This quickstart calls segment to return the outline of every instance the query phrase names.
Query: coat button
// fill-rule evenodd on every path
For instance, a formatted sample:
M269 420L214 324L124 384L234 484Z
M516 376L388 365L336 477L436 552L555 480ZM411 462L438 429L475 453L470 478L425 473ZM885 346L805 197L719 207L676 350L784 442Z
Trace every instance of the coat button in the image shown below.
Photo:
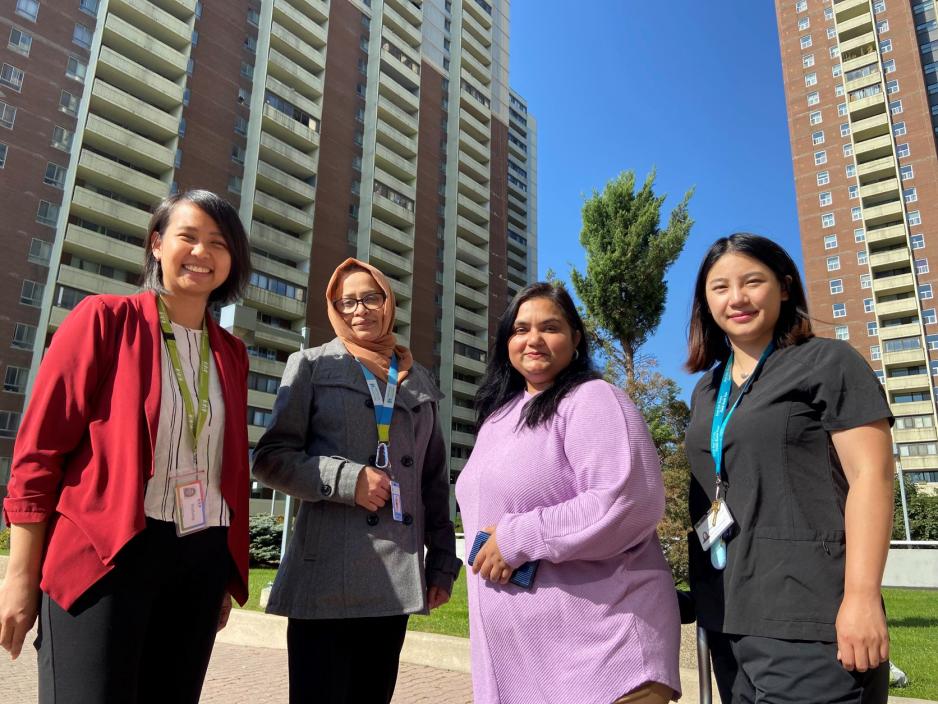
M411 412L415 413L419 413L421 409L421 406L417 405L419 406L414 407L413 411Z
M413 522L413 518L410 513L405 513L403 516L403 524L408 526L412 524Z
M379 521L379 518L377 514L372 513L367 516L366 521L367 525L373 527L377 525Z
M321 494L326 497L331 496L333 490L332 489L331 485L327 484L322 484L320 488Z
M372 400L369 398L365 400L365 406L368 408L374 408L374 404Z
M408 467L412 466L414 462L413 458L409 455L405 455L401 458L401 462L403 466Z

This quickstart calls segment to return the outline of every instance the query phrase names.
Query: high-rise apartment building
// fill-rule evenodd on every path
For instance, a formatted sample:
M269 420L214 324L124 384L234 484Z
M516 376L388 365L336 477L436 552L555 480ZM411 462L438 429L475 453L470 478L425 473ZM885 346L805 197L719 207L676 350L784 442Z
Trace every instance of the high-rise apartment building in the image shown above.
M0 13L0 35L10 39L0 50L0 201L5 225L0 323L0 359L6 381L0 402L0 475L7 467L26 390L49 337L71 309L88 293L130 293L137 289L150 209L166 195L189 188L207 188L225 194L238 208L250 235L254 273L244 299L221 313L222 320L245 339L250 353L249 436L256 442L268 420L286 358L302 344L317 345L333 337L322 294L333 268L348 255L369 260L389 276L397 298L397 335L438 378L447 397L440 411L458 472L473 442L471 405L496 321L513 292L536 277L536 133L523 99L508 88L508 0L224 0L11 0Z
M892 436L904 474L916 482L938 483L938 435L936 431L936 387L938 383L938 315L934 289L938 288L938 167L938 25L934 0L776 0L776 6L806 280L812 313L818 334L848 340L869 362L884 385L896 420Z

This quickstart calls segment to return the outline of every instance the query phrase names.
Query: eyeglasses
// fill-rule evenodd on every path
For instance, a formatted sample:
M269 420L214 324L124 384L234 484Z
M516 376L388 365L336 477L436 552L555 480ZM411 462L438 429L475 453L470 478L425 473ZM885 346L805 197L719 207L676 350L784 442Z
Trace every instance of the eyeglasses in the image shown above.
M347 315L355 312L360 302L366 310L377 310L383 307L386 298L385 293L375 292L367 294L361 298L354 298L350 297L337 299L333 301L334 308L341 314Z

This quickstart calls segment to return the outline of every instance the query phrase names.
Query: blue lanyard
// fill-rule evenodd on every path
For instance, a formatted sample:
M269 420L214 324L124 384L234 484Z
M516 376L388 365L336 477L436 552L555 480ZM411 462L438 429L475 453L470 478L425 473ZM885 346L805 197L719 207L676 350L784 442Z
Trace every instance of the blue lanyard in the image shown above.
M727 407L731 391L732 377L732 369L734 358L732 352L726 364L714 410L711 432L710 449L714 462L718 491L719 492L723 455L723 444L725 431L731 417L743 396L747 392L764 363L774 349L774 342L770 342L763 352L757 364L741 389L737 399L728 410Z
M385 393L383 398L376 377L365 365L359 362L372 398L379 440L376 456L375 466L382 469L389 467L389 454L388 450L390 422L392 418L398 383L398 371L396 355L392 354Z

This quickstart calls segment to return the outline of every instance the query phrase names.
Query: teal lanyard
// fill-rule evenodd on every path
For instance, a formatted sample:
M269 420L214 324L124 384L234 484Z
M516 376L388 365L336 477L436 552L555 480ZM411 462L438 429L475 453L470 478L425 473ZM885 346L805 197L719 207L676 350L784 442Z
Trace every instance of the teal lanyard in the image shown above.
M385 469L389 467L389 430L393 413L398 383L398 368L396 355L392 354L385 393L382 397L376 377L365 365L359 362L366 380L373 403L379 441L376 454L375 467Z

